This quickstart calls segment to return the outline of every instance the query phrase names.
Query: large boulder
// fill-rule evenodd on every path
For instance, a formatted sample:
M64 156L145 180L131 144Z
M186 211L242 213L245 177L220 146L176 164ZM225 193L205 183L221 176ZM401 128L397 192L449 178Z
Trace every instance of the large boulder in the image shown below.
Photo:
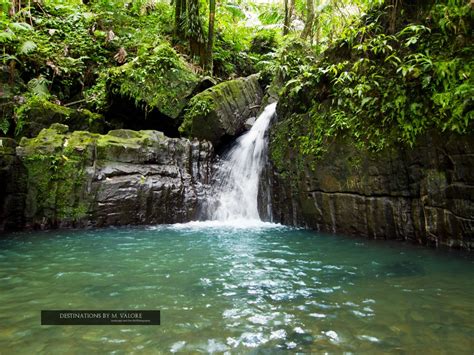
M34 137L38 135L42 129L50 127L54 123L67 124L72 130L86 130L99 133L104 132L106 124L104 118L101 114L94 113L86 109L74 109L51 102L46 99L39 96L27 98L26 102L22 103L16 129L16 137Z
M233 137L245 130L245 123L247 119L257 114L260 109L263 93L258 81L258 75L252 75L245 78L240 78L221 83L206 90L198 94L192 98L188 107L187 107L183 122L179 129L181 133L187 136L211 141L215 146L225 141L225 137Z
M213 148L209 142L167 138L159 131L147 131L115 130L104 136L84 131L67 132L68 126L56 124L49 129L43 129L38 136L32 139L23 138L16 150L17 157L24 166L27 183L26 200L23 216L25 227L43 228L75 226L95 226L184 222L196 218L198 205L198 196L209 181Z

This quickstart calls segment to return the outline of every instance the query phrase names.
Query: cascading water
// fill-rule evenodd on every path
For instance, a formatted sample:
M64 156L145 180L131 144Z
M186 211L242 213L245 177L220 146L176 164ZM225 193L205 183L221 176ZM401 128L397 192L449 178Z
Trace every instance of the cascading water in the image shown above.
M252 220L260 220L258 208L258 193L260 176L266 161L266 152L268 143L266 137L266 132L270 122L275 113L276 107L276 103L272 103L266 107L263 113L259 116L250 130L246 133L237 139L235 144L224 156L219 166L215 176L215 182L211 196L208 199L208 205L207 218L219 221Z

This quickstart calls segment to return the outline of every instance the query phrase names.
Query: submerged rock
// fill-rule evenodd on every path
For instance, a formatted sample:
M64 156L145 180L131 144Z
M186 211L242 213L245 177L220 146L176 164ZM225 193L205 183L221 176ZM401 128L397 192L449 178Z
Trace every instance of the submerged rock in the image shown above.
M209 181L213 148L209 142L165 137L160 131L147 131L116 130L103 135L82 131L67 133L67 126L57 124L48 129L43 129L38 136L32 139L23 138L16 150L15 157L23 168L23 178L27 181L24 209L17 211L23 219L18 226L48 228L59 226L97 226L186 222L196 217L198 196ZM3 223L8 230L9 218L1 216L5 219ZM14 182L6 186L15 186Z
M232 137L241 133L245 128L245 121L249 118L256 115L259 110L263 94L258 81L258 75L252 75L246 78L240 78L222 83L212 87L198 94L192 98L186 110L183 122L179 129L181 133L191 137L195 137L211 141L214 145L218 145L224 141L226 136Z

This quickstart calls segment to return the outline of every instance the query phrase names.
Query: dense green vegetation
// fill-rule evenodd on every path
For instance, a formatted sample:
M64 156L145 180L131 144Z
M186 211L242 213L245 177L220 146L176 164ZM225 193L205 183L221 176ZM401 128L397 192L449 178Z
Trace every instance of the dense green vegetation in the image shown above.
M418 137L430 129L463 134L473 133L474 105L474 81L472 70L474 65L472 28L474 24L472 5L465 1L436 1L433 6L403 7L393 14L390 7L374 7L358 21L347 27L333 46L319 56L301 44L291 43L280 51L279 64L276 68L277 78L283 87L280 92L280 111L285 120L279 123L274 136L274 161L284 164L286 147L281 143L290 141L290 145L303 155L317 156L324 151L325 143L330 139L339 135L349 136L360 147L375 151L399 143L413 145Z
M195 56L185 38L174 36L175 28L173 7L163 2L127 2L116 0L92 2L86 5L76 1L63 2L52 0L22 4L18 2L2 1L0 18L1 72L2 90L0 120L0 129L5 134L18 137L37 134L36 130L27 129L38 116L50 116L62 112L60 122L70 124L70 115L86 112L84 121L99 121L92 125L72 125L76 129L114 128L99 115L91 116L87 110L100 114L108 112L115 97L127 97L146 113L156 108L164 115L175 118L179 115L200 79L203 75L214 75L217 80L224 80L232 76L248 75L256 72L255 65L263 54L275 48L256 45L261 37L260 31L275 38L275 33L260 26L247 26L242 6L224 4L218 7L215 34L213 59L213 72L203 69L200 58Z
M447 132L472 133L474 85L472 76L473 58L473 7L468 0L431 1L359 0L290 0L269 3L225 1L221 3L179 0L172 3L156 1L97 0L93 2L45 0L22 4L16 0L2 0L0 20L1 69L0 130L11 137L33 136L53 122L66 123L72 128L102 133L110 129L128 126L114 117L114 106L125 99L147 118L148 113L157 112L153 119L170 119L176 129L196 108L192 97L214 83L259 72L262 85L280 97L279 111L281 120L275 131L274 140L287 142L303 155L318 155L323 151L326 140L337 135L348 135L359 145L376 151L397 143L413 145L421 134L432 128ZM274 151L275 159L282 158L283 151Z

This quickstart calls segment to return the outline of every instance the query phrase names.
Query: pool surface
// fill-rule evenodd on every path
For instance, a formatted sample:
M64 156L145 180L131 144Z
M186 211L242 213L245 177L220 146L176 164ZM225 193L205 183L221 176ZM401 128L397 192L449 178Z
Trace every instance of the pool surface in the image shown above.
M474 349L474 272L472 255L451 251L427 249L403 244L324 235L313 232L264 223L249 226L196 223L189 224L95 230L18 233L5 236L0 241L0 354L65 353L161 353L178 352L191 353L228 352L232 353L345 352L473 353ZM161 326L40 326L40 311L51 309L161 309Z

